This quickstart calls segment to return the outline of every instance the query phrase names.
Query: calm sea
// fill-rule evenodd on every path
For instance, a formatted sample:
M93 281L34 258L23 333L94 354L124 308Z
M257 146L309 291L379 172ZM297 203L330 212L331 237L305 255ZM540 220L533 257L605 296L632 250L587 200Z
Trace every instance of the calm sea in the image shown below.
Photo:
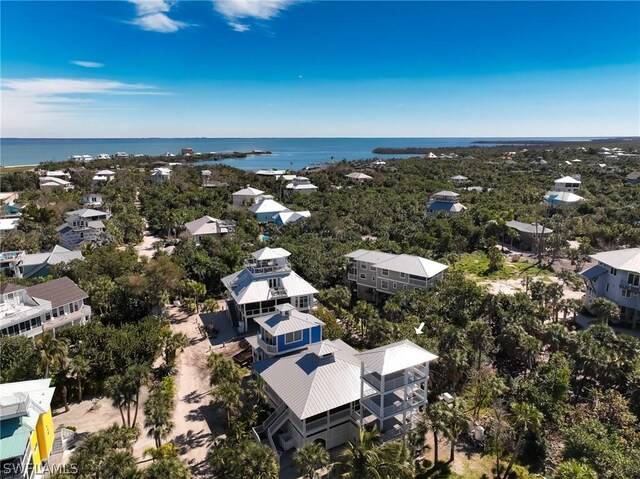
M373 155L372 150L377 147L426 147L430 148L471 146L474 141L526 140L526 138L370 138L151 138L129 139L22 139L8 138L0 140L0 163L4 166L37 164L44 161L63 161L72 155L96 155L102 153L113 154L119 151L135 154L160 155L169 152L177 155L183 147L190 147L196 152L220 152L266 150L273 152L273 155L248 157L244 159L225 160L220 162L235 167L250 170L269 168L286 169L300 169L306 166L345 159L350 160L364 159L382 155ZM574 141L586 141L590 138L553 138L553 140ZM403 155L392 155L398 157Z

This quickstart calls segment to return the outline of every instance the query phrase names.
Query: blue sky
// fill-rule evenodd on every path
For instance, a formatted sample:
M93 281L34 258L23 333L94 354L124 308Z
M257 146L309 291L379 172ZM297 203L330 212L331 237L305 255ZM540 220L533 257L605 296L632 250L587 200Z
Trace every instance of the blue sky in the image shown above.
M366 2L222 0L206 1L143 0L92 2L2 2L2 137L186 137L431 136L588 136L640 135L640 2Z

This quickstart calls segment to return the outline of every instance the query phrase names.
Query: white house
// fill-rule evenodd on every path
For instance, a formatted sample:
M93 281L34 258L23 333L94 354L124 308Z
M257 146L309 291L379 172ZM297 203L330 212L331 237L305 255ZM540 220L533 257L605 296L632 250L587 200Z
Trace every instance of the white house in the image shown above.
M581 188L581 180L577 179L570 176L566 176L561 178L554 180L554 191L569 192L573 192Z
M571 206L576 204L584 200L584 198L572 192L564 191L550 191L545 194L544 199L542 203L548 206Z
M461 186L467 183L470 180L466 177L461 175L458 175L451 177L452 182L453 181L456 186Z
M171 173L171 169L162 167L157 167L159 168L154 168L151 174L152 183L157 184L166 182L170 180Z
M286 211L290 211L287 207L272 199L273 197L269 195L259 196L255 203L249 209L255 216L258 223L267 223L275 221L275 216L280 213Z
M187 233L194 241L196 245L200 245L200 242L203 237L220 238L234 233L236 225L235 221L229 220L222 220L213 218L209 216L203 216L203 217L185 224L185 228Z
M285 189L285 194L289 195L295 192L301 194L309 194L317 191L318 190L317 186L313 185L309 179L305 177L300 176L296 176L291 183L286 184Z
M73 189L74 187L71 182L62 178L45 176L39 178L39 187L41 191L50 191L56 188L59 188L67 191Z
M285 170L268 169L266 170L257 170L255 174L259 176L273 177L273 178L277 179L286 174Z
M404 254L399 255L364 249L359 249L346 255L349 262L347 278L352 287L356 289L358 298L376 303L401 291L415 289L426 289L442 278L444 272L448 266L422 257Z
M374 423L385 440L396 438L416 427L420 420L420 411L427 404L427 385L429 374L429 363L437 357L407 340L359 353L341 340L313 342L298 353L256 361L252 366L264 385L264 391L275 411L262 424L252 430L257 441L269 444L275 451L301 447L312 442L319 442L330 449L356 439L359 427Z
M592 300L598 297L603 297L617 303L621 310L621 322L629 325L635 330L640 324L640 248L630 248L599 253L590 256L599 263L598 264L580 273L585 282L586 287L585 306L589 310Z
M66 213L66 223L57 229L60 242L60 245L67 249L72 250L80 249L86 243L101 244L108 242L108 238L106 234L106 227L102 220L107 220L111 217L111 213L91 209L83 208L83 209L72 211Z
M241 206L245 204L252 204L256 202L257 198L263 195L264 191L251 187L248 184L246 187L233 193L232 194L232 204L237 207Z
M441 191L434 194L430 199L426 206L426 212L427 216L437 216L443 212L450 216L462 213L467 210L467 207L460 203L459 197L460 195L451 191Z
M104 183L112 181L115 177L116 172L107 169L105 170L101 170L97 171L95 175L93 176L92 180L95 184Z
M92 193L88 194L85 194L81 200L80 204L85 207L101 207L103 203L103 199L101 194L97 193Z
M251 259L246 262L244 269L223 278L222 282L228 292L227 302L229 314L241 333L246 332L252 320L276 311L276 306L289 303L299 311L309 311L315 303L314 295L318 292L314 287L292 270L287 259L291 253L281 248L270 248L266 247L254 252Z
M0 336L7 335L11 336L20 335L31 338L48 331L54 332L58 329L74 325L84 324L91 317L91 307L84 304L84 300L88 298L87 294L76 285L73 281L66 277L57 279L27 287L8 283L0 284Z
M105 153L100 153L102 154L98 154L95 158L97 160L107 160L111 159L111 157L110 155Z

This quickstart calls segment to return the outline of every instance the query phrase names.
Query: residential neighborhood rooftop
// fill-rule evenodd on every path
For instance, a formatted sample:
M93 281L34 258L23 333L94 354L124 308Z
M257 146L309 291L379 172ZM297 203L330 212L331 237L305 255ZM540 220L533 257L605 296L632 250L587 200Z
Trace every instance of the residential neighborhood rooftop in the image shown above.
M640 248L630 248L626 249L623 249L599 253L591 255L590 257L597 261L620 270L638 273L640 273Z

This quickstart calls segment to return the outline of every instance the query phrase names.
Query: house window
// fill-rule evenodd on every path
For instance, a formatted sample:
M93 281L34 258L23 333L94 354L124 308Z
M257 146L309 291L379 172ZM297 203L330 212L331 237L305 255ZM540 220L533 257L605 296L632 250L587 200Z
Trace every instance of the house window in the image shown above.
M403 290L407 290L407 285L403 285Z
M374 275L372 275L372 281L375 282L376 280L376 276Z
M360 275L361 280L362 279L366 279L366 274L362 273Z
M393 289L396 290L397 288L397 284L395 281L393 284Z
M389 275L389 271L386 269L382 269L382 274L383 276L387 276Z
M58 313L60 316L64 315L64 307L62 306L61 305L58 309Z
M606 288L606 292L610 291L609 290L609 284L607 284Z
M367 269L367 265L364 263L360 263L360 268L365 270Z
M610 273L615 276L617 275L617 269L616 269L612 267L610 269Z
M302 331L293 331L295 332L287 333L285 335L285 344L288 344L300 341L302 340Z
M46 313L45 317L45 321L47 321L51 320L51 313Z
M630 298L632 295L630 291L623 289L622 290L621 296L626 298Z
M404 279L405 277L406 279L406 273L402 272L400 272L400 278Z
M639 286L640 286L640 274L629 273L628 276L628 282L630 285Z
M385 280L382 280L381 284L381 288L387 290L389 289L389 282Z

